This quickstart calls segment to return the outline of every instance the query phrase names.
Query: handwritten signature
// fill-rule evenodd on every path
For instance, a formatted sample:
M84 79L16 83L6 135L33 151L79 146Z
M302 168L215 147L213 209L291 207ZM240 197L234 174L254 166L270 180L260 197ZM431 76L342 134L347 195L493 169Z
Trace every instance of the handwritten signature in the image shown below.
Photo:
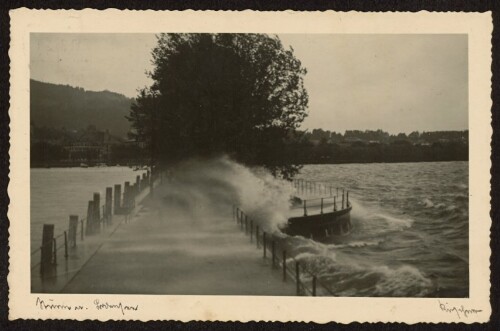
M444 303L439 300L438 299L439 304L439 308L443 311L449 313L456 313L459 319L461 319L461 315L462 316L466 318L471 314L476 314L482 312L482 310L473 308L467 309L462 305L461 306L457 308L456 306L450 305L446 302Z
M96 309L100 310L105 309L103 310L113 309L117 309L121 310L123 316L124 314L125 316L125 311L137 311L138 309L138 305L134 306L123 305L121 302L117 303L110 303L106 302L102 303L97 299L93 301L96 308Z
M62 310L71 311L88 310L90 306L79 304L77 305L67 304L63 302L58 302L50 298L46 299L42 299L39 297L37 297L35 304L40 310ZM130 311L139 311L139 305L126 305L121 302L113 303L106 302L102 302L97 299L93 301L93 307L98 310L113 310L113 309L121 311L122 315L125 315L125 312Z

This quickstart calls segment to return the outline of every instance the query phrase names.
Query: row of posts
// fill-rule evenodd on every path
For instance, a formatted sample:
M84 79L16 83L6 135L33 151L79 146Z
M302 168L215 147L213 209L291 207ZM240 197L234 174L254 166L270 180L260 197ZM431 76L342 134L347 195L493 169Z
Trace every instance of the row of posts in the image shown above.
M126 221L129 214L135 206L135 199L139 193L150 185L150 172L148 171L141 176L136 175L136 181L132 186L128 181L124 183L123 200L122 198L121 184L114 185L114 200L113 197L113 187L106 187L105 201L101 211L101 200L100 193L97 192L93 194L93 199L88 202L87 214L85 232L84 229L84 219L79 220L78 215L69 215L69 229L63 233L64 243L64 258L68 259L68 249L77 247L77 237L78 227L80 227L80 240L84 241L84 235L93 235L101 232L101 226L106 227L112 225L112 215L126 215ZM60 237L54 237L54 224L45 224L43 225L40 271L43 276L49 269L57 264L57 239Z
M349 192L342 189L341 204L341 210L345 209L350 207L349 196ZM324 202L325 198L321 198L320 201L320 214L324 214ZM303 203L304 216L308 216L307 208L307 201L309 201L305 199L304 198ZM337 209L337 205L336 196L334 196L333 199L333 212L335 212L339 209ZM344 199L346 196L346 200Z
M260 237L261 230L258 224L254 224L253 220L248 218L248 217L239 207L233 206L233 217L240 226L240 230L245 231L245 234L250 236L250 242L253 242L255 237L256 246L259 250L262 244L263 250L263 258L267 259L267 253L270 245L271 259L271 264L272 268L276 268L279 264L277 253L276 243L271 234L271 239L267 239L267 233L262 230L262 243ZM300 296L303 292L301 288L305 288L300 281L300 263L294 259L295 265L295 269L296 295ZM282 264L281 266L282 270L282 278L285 283L288 277L287 262L287 251L282 249L282 258L281 256ZM317 280L315 274L312 277L312 288L311 292L312 296L316 296L316 286Z

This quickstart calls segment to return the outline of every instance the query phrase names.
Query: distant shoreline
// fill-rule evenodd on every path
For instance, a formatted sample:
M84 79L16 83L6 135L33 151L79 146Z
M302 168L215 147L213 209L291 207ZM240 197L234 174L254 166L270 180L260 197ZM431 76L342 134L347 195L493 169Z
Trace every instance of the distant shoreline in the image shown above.
M449 162L468 162L468 159L458 159L454 160L426 160L404 161L378 161L356 162L351 162L347 161L343 162L342 161L334 162L327 162L323 163L319 162L313 163L307 163L301 164L302 166L313 165L320 165L343 164L393 164L416 163L426 163ZM95 166L81 167L77 165L70 165L72 166L64 165L50 165L46 166L42 165L32 165L29 169L60 168L98 168L121 167L137 167L137 165L117 165Z

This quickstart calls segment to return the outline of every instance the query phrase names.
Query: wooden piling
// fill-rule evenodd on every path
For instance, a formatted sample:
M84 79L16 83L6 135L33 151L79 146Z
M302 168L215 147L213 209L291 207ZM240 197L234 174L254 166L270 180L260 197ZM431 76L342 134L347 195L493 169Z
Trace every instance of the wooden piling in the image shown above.
M137 175L136 178L136 182L137 192L140 192L142 187L140 186L142 186L140 180L141 182L141 178L140 175Z
M347 207L349 207L349 191L346 192Z
M344 208L344 193L342 193L342 211Z
M57 265L57 245L56 238L53 238L53 265Z
M54 224L44 224L43 227L42 237L41 256L40 273L41 271L42 277L51 268L52 262L53 241L54 235Z
M69 218L69 228L68 226L69 232L69 243L70 247L76 247L76 239L78 223L78 216L76 215L70 215Z
M124 205L127 209L129 206L129 202L130 186L130 182L126 181L124 184L124 194L123 199Z
M316 297L314 296L316 296L316 284L317 280L315 275L313 275L312 282L312 296Z
M114 184L114 213L116 214L120 214L121 212L121 186L120 184L116 184L115 186Z
M94 210L94 201L89 201L88 203L87 216L86 235L92 235L93 233L93 231L94 221L93 221L95 213Z
M107 187L106 189L105 208L105 217L107 225L112 223L112 187Z
M336 200L336 196L334 196L334 211L337 211Z
M68 257L68 244L67 231L64 231L64 241L65 254L64 256L66 260Z
M245 234L248 234L248 218L246 214L245 217Z
M307 216L307 211L306 200L303 201L304 216Z
M320 213L323 214L323 198L321 198L321 209Z
M96 232L100 232L101 217L100 208L100 193L96 192L93 194L94 208L94 217L93 222L94 220L93 228L94 226L93 231Z

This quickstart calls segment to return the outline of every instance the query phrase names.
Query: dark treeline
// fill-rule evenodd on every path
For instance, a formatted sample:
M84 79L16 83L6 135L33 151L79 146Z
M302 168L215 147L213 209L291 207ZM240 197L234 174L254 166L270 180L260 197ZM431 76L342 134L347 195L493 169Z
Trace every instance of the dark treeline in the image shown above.
M125 165L133 165L140 164L146 152L143 147L135 142L114 136L110 134L109 130L102 131L91 125L84 129L77 129L69 130L64 128L58 129L44 126L39 127L32 123L30 133L30 162L32 167L59 166L78 166L83 163L90 166L99 164L114 165L118 164Z
M320 142L322 141L330 143L349 142L361 141L367 143L372 143L376 142L381 143L391 143L404 141L408 141L414 144L431 144L437 142L449 142L453 141L466 143L468 140L468 130L458 131L437 131L425 132L414 131L409 134L401 133L394 135L392 135L382 130L367 130L363 131L359 130L346 130L344 134L321 129L314 129L310 132L300 132L306 140L313 142Z
M279 151L279 157L291 164L400 162L443 161L463 161L468 160L468 131L441 131L391 135L381 130L373 131L366 131L348 130L344 134L317 129L310 131L297 131L288 138L283 149ZM120 164L141 163L140 159L148 156L148 149L132 142L111 136L104 131L99 131L92 127L80 130L71 130L32 126L31 131L31 166L57 166L102 163L110 165Z
M298 132L290 137L287 147L283 152L283 157L295 164L330 163L359 163L382 162L401 162L464 161L468 160L468 131L454 131L414 132L408 135L402 133L395 135L391 135L381 130L369 131L348 130L344 134L326 131L319 129L315 129L310 132Z

